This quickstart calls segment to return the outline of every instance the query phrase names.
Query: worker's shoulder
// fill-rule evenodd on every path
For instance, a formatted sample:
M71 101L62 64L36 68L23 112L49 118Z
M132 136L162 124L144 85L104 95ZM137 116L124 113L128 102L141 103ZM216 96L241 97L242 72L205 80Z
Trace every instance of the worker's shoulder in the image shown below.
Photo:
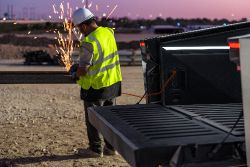
M108 27L104 27L100 26L101 29L105 31L110 32L113 34L114 34L114 30L113 29Z
M85 49L89 51L89 52L93 52L93 45L91 43L87 42L82 42L81 49Z

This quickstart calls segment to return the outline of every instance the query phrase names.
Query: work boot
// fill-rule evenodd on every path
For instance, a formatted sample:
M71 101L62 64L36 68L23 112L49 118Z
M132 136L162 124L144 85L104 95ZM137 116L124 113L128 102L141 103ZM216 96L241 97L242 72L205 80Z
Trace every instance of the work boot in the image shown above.
M104 147L104 152L103 150L104 155L110 156L117 155L118 155L118 152L116 150L110 149L106 147Z
M90 149L92 148L89 148L85 149L79 149L76 154L80 156L94 158L102 158L103 156L103 152L95 152L97 151Z

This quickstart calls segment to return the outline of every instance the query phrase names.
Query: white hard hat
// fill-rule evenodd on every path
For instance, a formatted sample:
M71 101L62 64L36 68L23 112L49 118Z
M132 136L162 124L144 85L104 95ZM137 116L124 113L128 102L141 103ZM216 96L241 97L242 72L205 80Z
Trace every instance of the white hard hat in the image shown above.
M75 11L74 12L72 16L72 20L74 24L74 25L78 25L85 21L86 21L94 17L94 15L89 9L85 8L80 8Z

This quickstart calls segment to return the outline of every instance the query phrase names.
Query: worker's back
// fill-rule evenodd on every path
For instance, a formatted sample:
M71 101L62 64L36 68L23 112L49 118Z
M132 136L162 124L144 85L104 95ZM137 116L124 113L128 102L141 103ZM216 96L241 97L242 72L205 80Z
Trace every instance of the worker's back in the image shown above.
M94 65L90 66L89 71L86 76L81 77L79 81L78 80L78 84L80 84L83 89L87 90L91 87L95 89L98 89L108 87L122 80L118 53L116 43L113 32L113 30L108 28L102 27L98 27L98 28L87 36L83 42L87 42L92 44L93 48L93 58L92 62L93 64Z

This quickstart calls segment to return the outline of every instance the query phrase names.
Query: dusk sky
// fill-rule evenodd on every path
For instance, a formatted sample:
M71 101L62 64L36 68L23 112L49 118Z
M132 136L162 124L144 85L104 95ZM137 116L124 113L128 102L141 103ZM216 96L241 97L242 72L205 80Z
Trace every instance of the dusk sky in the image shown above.
M101 16L105 13L109 14L113 8L117 5L117 7L111 17L121 17L126 16L132 18L154 18L160 16L163 18L169 17L178 18L201 18L205 17L210 18L226 18L231 20L245 17L250 19L250 0L151 0L89 0L92 4L91 9L97 16ZM56 4L59 11L60 0L0 0L0 12L2 17L4 12L7 12L7 5L13 5L14 9L14 13L18 16L23 16L25 7L28 8L28 12L30 12L30 8L36 9L34 15L39 16L43 15L47 17L53 13L52 5ZM65 7L67 2L71 2L70 3L74 10L78 5L79 7L83 6L82 0L65 0ZM98 5L98 12L96 9L96 5Z

